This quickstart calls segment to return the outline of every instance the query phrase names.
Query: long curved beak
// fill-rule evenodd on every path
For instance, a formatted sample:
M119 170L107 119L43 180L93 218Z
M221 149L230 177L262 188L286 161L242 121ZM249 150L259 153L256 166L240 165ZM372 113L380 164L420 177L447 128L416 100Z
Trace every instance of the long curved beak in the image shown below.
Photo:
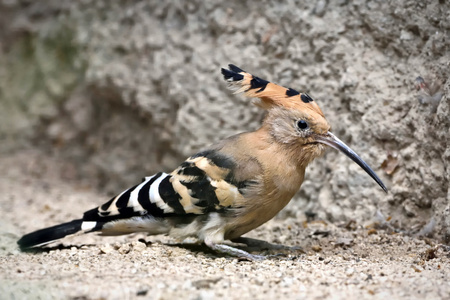
M362 160L355 152L333 134L329 132L325 135L316 135L315 137L316 141L327 145L338 150L354 161L356 163L371 176L387 194L387 188L381 180L369 166L369 165Z

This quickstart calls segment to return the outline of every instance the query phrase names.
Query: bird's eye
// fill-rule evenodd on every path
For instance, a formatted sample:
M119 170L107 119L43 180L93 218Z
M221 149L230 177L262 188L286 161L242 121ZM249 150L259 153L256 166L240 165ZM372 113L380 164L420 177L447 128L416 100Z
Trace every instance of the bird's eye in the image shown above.
M297 120L297 127L301 130L305 130L309 128L309 126L307 122L303 120L299 120L298 122Z

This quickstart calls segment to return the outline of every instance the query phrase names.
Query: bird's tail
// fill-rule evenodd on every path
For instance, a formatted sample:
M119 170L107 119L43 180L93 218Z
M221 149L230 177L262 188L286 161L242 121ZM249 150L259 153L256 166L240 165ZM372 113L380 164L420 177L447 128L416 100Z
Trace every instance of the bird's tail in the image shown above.
M80 219L78 220L74 220L70 222L65 223L50 227L35 231L25 235L17 242L22 251L28 249L35 247L44 245L56 240L60 239L64 237L78 232L82 230L82 225L83 221Z

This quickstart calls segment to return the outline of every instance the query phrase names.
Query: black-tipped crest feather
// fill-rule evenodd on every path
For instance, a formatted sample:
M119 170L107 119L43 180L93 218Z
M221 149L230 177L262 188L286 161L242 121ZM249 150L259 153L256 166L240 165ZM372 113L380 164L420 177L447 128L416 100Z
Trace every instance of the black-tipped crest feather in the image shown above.
M231 71L238 73L245 72L245 71L236 66L232 64L230 64L228 65Z
M221 71L224 76L224 78L228 81L239 81L243 79L244 77L243 75L226 69L224 69L222 67Z

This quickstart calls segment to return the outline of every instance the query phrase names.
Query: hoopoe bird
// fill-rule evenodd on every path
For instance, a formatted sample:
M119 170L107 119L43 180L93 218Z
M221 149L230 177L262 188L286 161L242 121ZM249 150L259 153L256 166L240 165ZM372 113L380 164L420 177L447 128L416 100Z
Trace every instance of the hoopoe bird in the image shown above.
M160 172L143 180L140 184L124 191L101 206L85 212L82 218L24 235L17 243L22 250L41 246L75 233L99 232L103 235L117 235L144 232L150 235L166 234L179 239L194 237L217 252L251 260L263 258L226 244L225 240L235 240L273 218L293 197L303 182L307 165L314 159L324 153L327 145L344 153L369 174L386 193L387 188L375 173L356 153L330 132L330 126L316 102L307 93L301 93L291 88L285 88L252 75L231 64L228 69L222 69L223 77L237 93L243 92L248 97L259 98L256 104L267 112L261 127L255 131L238 134L223 140L190 157L171 173Z

